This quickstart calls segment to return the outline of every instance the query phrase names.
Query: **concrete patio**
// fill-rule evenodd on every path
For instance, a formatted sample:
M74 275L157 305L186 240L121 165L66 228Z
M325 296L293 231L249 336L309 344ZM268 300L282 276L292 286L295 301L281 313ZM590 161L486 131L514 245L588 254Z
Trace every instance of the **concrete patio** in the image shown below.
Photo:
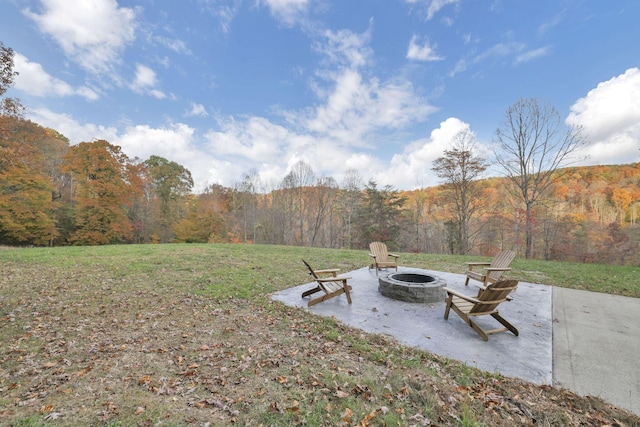
M409 303L388 298L378 293L378 280L375 271L363 268L343 274L351 277L353 303L349 305L343 294L307 309L311 312L324 316L332 316L346 324L371 333L388 335L403 344L420 348L442 356L457 360L486 371L523 379L538 384L558 385L584 395L598 396L618 406L640 415L640 328L637 319L640 314L640 299L620 297L559 288L555 296L553 287L539 284L520 282L512 300L500 306L500 314L519 330L519 337L507 332L490 335L488 341L484 341L452 311L447 321L443 318L445 303ZM589 318L582 308L597 301L614 304L626 303L625 312L635 314L635 319L617 319L609 326L610 316L603 313L608 307L598 309L598 319ZM464 286L465 275L400 267L400 273L420 273L438 276L446 281L448 287L472 295L477 288ZM307 308L308 298L301 298L302 292L312 287L312 282L274 293L273 299L292 306ZM488 315L477 319L481 326L489 329L501 326ZM597 342L611 343L617 347L598 348ZM621 310L610 306L611 311L616 313ZM615 364L616 357L625 365ZM577 299L573 297L575 292L581 293ZM599 324L597 328L588 327L595 323Z

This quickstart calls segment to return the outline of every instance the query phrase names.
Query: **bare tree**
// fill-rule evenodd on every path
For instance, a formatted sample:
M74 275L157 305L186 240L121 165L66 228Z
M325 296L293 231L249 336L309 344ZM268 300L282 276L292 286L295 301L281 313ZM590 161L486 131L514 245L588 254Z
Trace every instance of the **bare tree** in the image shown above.
M565 124L556 109L548 103L534 98L520 99L507 110L505 121L496 131L497 145L495 149L496 161L503 169L506 176L513 185L514 192L524 205L525 211L525 257L529 259L533 255L534 208L547 194L551 186L563 176L561 168L569 164L577 150L586 143L582 136L582 128Z
M334 178L330 177L322 177L317 179L315 187L309 189L309 197L308 201L309 207L309 227L310 229L309 246L333 247L333 216L335 201L337 195L338 185Z
M14 117L21 118L24 112L24 108L17 98L5 97L4 96L7 90L11 87L14 82L14 77L18 75L18 72L14 71L14 51L0 42L0 114Z
M247 172L243 173L241 181L236 183L234 187L240 199L240 206L242 210L243 228L244 243L250 240L256 242L257 220L256 216L257 204L257 195L261 186L260 176L257 169L252 168Z
M471 220L481 206L480 189L478 180L487 168L487 162L475 153L476 147L475 135L467 129L457 133L454 137L452 143L452 149L444 151L444 156L435 160L432 168L438 177L444 180L444 190L449 194L447 198L453 206L454 216L453 229L455 230L454 251L459 254L468 254L470 249L469 226Z
M284 187L292 189L295 193L295 199L291 200L297 205L298 222L299 242L299 246L304 246L305 242L304 235L304 228L306 213L306 205L304 199L304 188L314 185L315 175L311 166L300 159L292 167L290 171L284 179Z
M352 221L355 214L356 216L361 196L361 191L363 180L359 172L354 169L348 169L345 173L342 184L342 190L341 205L344 216L344 228L346 229L344 232L344 246L350 250L352 247Z

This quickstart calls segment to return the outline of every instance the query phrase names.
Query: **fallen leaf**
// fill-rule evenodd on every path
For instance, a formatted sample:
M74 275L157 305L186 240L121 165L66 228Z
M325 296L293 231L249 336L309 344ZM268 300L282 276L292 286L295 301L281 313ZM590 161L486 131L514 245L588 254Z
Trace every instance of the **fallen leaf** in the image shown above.
M349 394L341 390L335 390L337 391L333 394L337 397L340 398L345 398L349 396Z
M51 412L44 417L45 420L55 420L60 418L64 416L64 414L59 412Z

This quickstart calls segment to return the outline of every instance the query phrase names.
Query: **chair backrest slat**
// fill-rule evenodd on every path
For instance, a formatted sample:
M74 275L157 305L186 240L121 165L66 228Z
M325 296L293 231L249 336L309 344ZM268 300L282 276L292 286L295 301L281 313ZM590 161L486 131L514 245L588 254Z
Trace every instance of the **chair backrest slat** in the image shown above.
M470 311L470 314L481 313L492 311L502 302L506 301L508 295L517 288L518 280L505 280L490 284L486 289L481 290L477 298L480 302L473 307Z
M388 258L387 251L387 245L381 242L373 242L369 245L371 253L375 256L377 261L380 262L387 262Z
M497 268L507 268L515 258L515 252L510 250L502 250L492 261L490 267ZM488 276L495 281L501 277L503 273L502 271L491 271Z
M309 270L309 274L315 279L318 279L318 277L312 267L303 259L302 258L302 262L306 265Z

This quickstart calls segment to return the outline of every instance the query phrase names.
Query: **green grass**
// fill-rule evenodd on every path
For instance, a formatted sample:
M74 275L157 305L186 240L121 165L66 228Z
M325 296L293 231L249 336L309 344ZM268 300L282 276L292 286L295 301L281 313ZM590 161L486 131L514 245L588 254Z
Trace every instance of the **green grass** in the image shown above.
M148 276L153 277L159 287L168 286L224 298L231 296L247 298L260 294L266 294L308 281L299 259L305 258L315 266L331 266L347 271L367 266L368 260L368 251L358 250L335 250L268 245L200 244L185 245L174 244L170 245L143 245L10 249L0 249L0 261L34 262L62 267L88 268L97 267L109 269L116 277ZM518 259L511 264L512 270L507 276L527 282L635 297L640 297L640 267ZM466 261L491 260L477 257L403 253L400 257L404 266L464 274Z
M299 308L288 307L269 299L272 292L309 282L301 257L318 268L336 267L346 272L368 265L368 251L319 249L279 246L212 244L181 244L49 248L0 248L0 425L28 426L210 425L499 425L581 425L595 419L640 426L640 419L595 399L580 398L569 392L502 377L417 349L403 346L385 336L369 334ZM525 281L640 297L637 268L517 259L509 276ZM463 274L465 262L476 258L420 254L401 254L402 265Z

